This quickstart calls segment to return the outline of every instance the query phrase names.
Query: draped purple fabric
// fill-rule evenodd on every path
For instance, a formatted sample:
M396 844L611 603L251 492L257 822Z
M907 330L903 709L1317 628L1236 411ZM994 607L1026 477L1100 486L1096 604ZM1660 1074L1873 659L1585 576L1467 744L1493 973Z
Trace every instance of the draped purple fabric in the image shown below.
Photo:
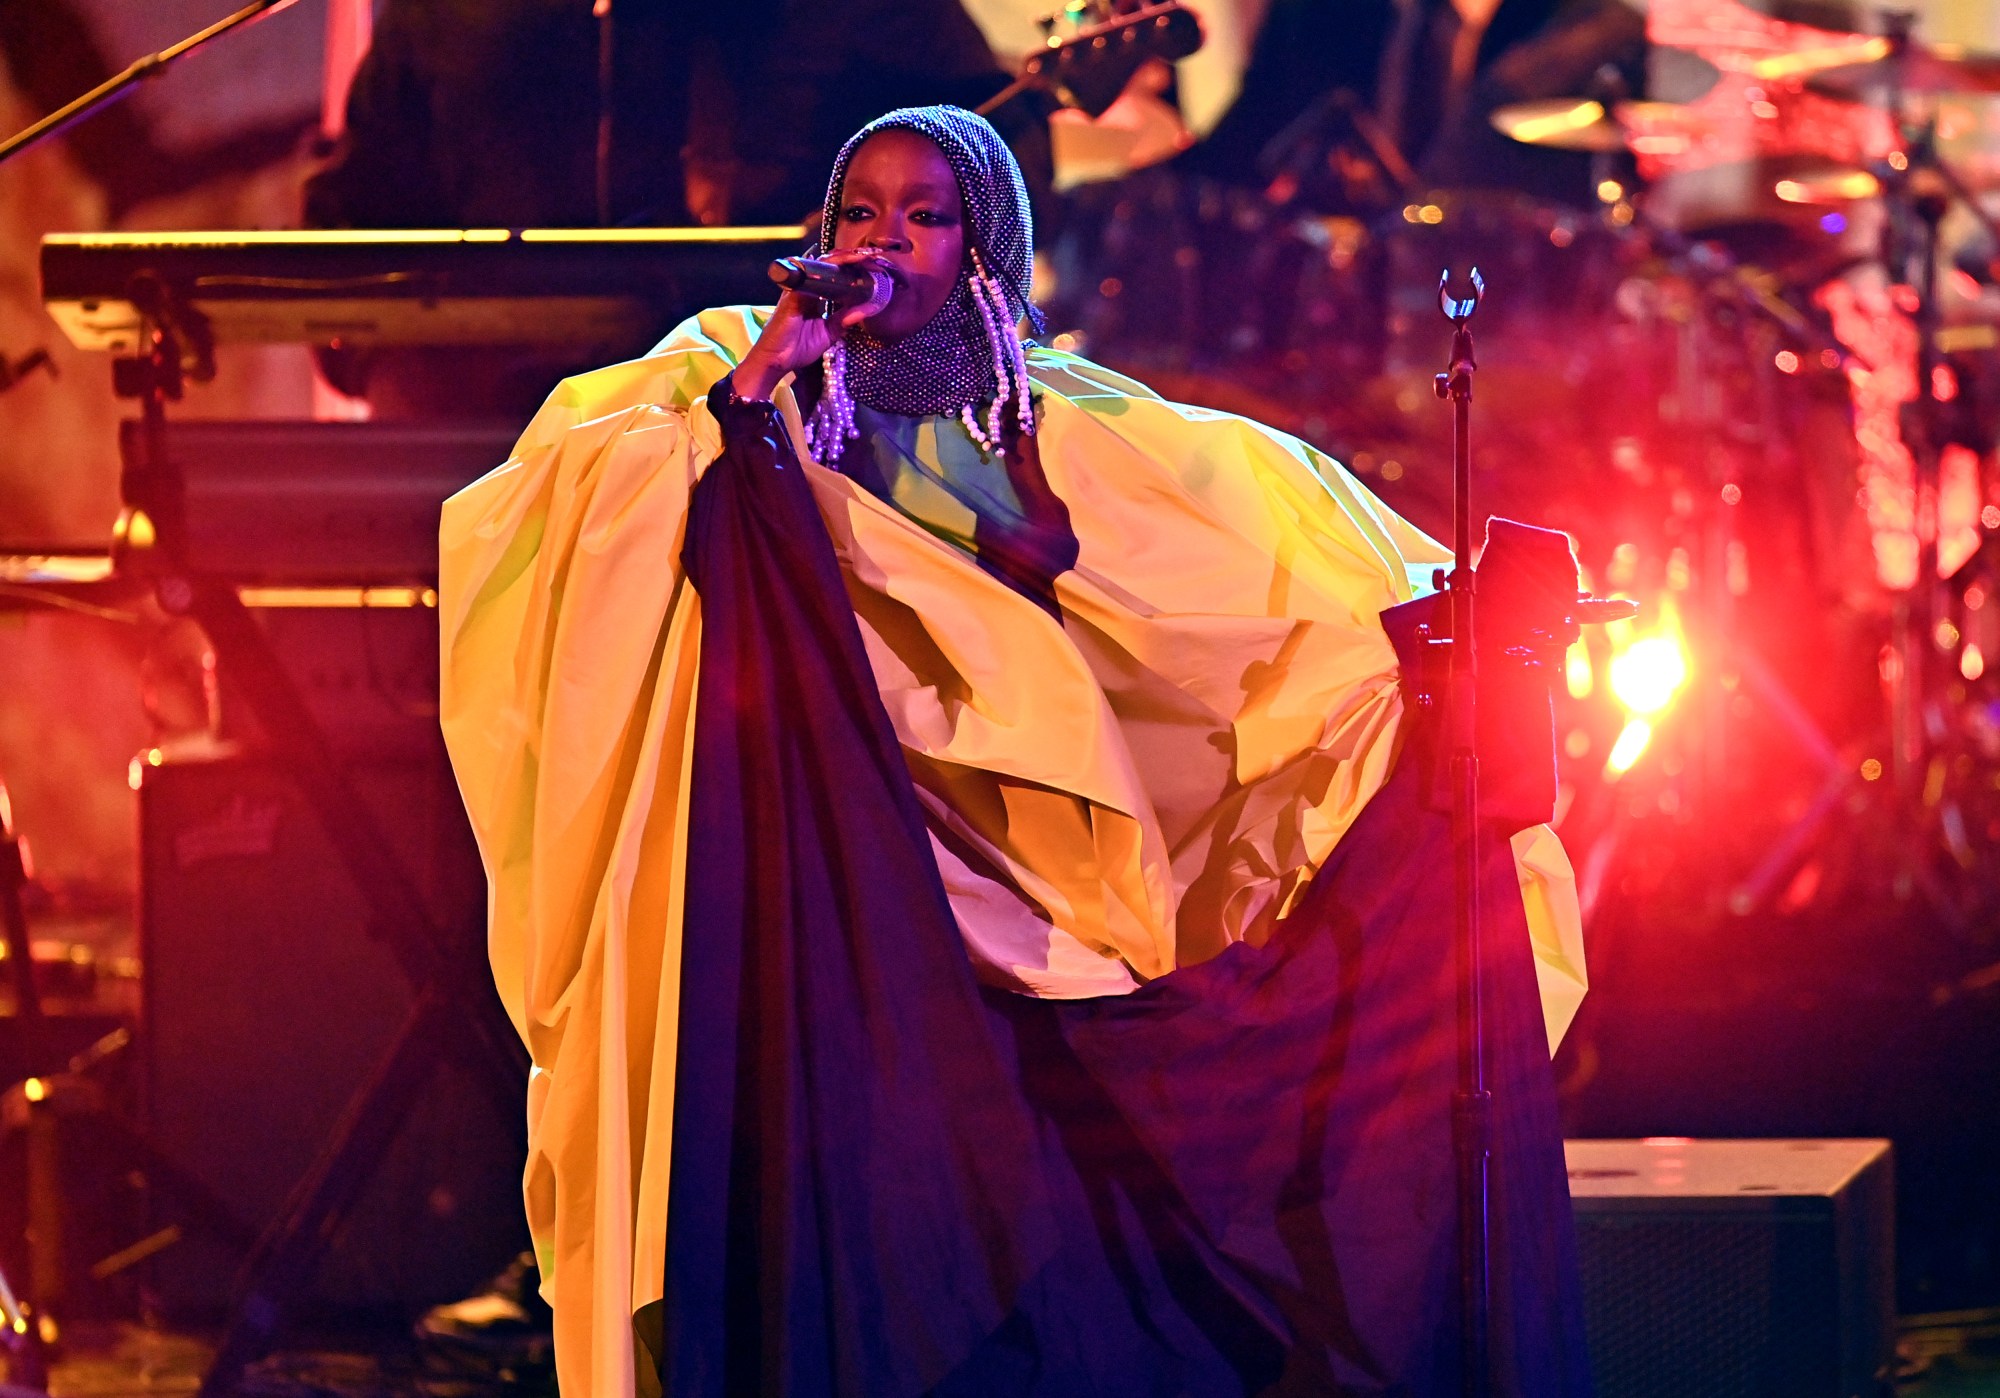
M1244 1370L1245 1393L1458 1395L1460 1388L1452 1114L1457 1048L1448 817L1426 807L1422 767L1405 762L1365 809L1267 946L1235 945L1208 962L1178 970L1129 996L1071 1003L1012 1000L1000 1012L1014 1026L1030 1100L1048 1119L1065 1124L1076 1174L1096 1190L1156 1171L1232 1280L1247 1282L1287 1339L1277 1374ZM1481 881L1486 934L1490 1083L1495 1094L1493 1331L1496 1395L1558 1398L1590 1392L1568 1191L1546 1042L1521 897L1505 839L1490 835ZM1161 1387L1099 1390L1105 1393L1184 1391Z
M1401 764L1265 947L1241 945L1122 997L1054 1003L974 987L901 756L880 703L824 527L773 417L723 392L726 451L695 489L685 559L703 603L662 1374L666 1392L1136 1398L1181 1394L1446 1395L1460 1392L1451 1116L1455 1036L1447 818L1427 808L1418 764ZM1520 896L1505 839L1494 831L1483 874L1495 1095L1494 1391L1509 1398L1567 1398L1588 1393L1573 1236L1547 1050Z
M905 764L878 695L823 524L774 412L740 404L730 414L730 448L706 473L692 499L684 557L704 611L694 747L662 1366L667 1393L891 1396L924 1392L997 1326L1054 1247L1028 1113L983 1024L979 995L928 846Z

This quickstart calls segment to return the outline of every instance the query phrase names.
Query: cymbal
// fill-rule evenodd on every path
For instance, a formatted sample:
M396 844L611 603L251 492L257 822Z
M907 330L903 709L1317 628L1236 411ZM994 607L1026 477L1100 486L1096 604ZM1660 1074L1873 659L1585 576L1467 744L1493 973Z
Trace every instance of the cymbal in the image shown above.
M1806 87L1815 92L1840 99L1865 101L1880 98L1889 88L1893 79L1904 93L1933 94L2000 94L2000 54L1976 52L1949 45L1922 46L1912 42L1900 56L1827 68L1808 77Z
M1883 36L1855 36L1814 47L1766 55L1752 63L1749 70L1754 77L1767 82L1780 82L1805 78L1833 69L1874 63L1887 57L1894 50L1891 41Z
M1599 153L1621 151L1626 147L1623 129L1599 101L1586 98L1555 98L1508 104L1495 108L1488 117L1493 127L1505 136L1522 143L1556 149Z
M1830 164L1820 168L1806 167L1789 172L1774 182L1773 191L1776 198L1785 203L1821 207L1837 207L1877 196L1883 187L1873 172L1857 167Z
M1587 98L1556 98L1503 105L1493 110L1489 119L1494 128L1514 140L1547 148L1592 152L1616 152L1629 149L1628 128L1636 124L1657 125L1668 123L1691 110L1684 104L1647 101L1624 101L1608 112L1602 102Z

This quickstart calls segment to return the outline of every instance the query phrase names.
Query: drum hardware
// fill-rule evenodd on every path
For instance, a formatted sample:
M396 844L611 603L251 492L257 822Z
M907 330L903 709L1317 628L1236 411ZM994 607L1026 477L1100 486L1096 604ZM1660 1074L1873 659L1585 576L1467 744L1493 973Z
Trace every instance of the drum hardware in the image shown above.
M19 1298L7 1281L4 1271L0 1271L0 1353L6 1356L7 1377L12 1387L7 1392L46 1394L48 1379L46 1358L42 1349L39 1318L33 1310Z
M30 876L26 849L14 827L11 803L4 784L0 781L0 932L12 975L14 994L14 1014L31 1035L42 1026L43 1015L21 893ZM41 1317L19 1298L0 1269L0 1353L5 1353L9 1380L26 1388L46 1390L47 1372Z
M57 1315L68 1292L64 1239L64 1138L74 1121L109 1139L120 1159L130 1162L150 1188L176 1200L179 1215L227 1245L246 1251L256 1236L223 1201L113 1111L93 1073L131 1045L130 1031L121 1027L59 1065L50 1060L64 1051L43 1003L22 896L33 875L27 849L14 826L12 807L4 783L0 783L0 939L11 974L15 1018L33 1074L0 1094L0 1132L22 1131L26 1138L26 1191L31 1287L24 1295L0 1272L0 1352L5 1354L8 1381L34 1389L47 1383L47 1349L57 1341ZM121 1253L135 1260L169 1246L181 1236L177 1224ZM92 1271L108 1276L103 1262Z
M1691 279L1696 300L1692 313L1678 318L1674 395L1701 466L1694 493L1697 539L1690 588L1708 655L1697 671L1691 695L1703 723L1701 776L1707 810L1725 810L1738 758L1732 739L1734 699L1751 699L1823 768L1832 768L1839 760L1833 745L1781 681L1741 642L1738 599L1728 577L1731 559L1746 547L1738 525L1743 487L1724 447L1736 423L1718 388L1728 380L1720 356L1746 355L1755 373L1772 374L1771 338L1817 356L1838 343L1783 299L1755 271L1736 262L1725 249L1709 242L1688 247L1677 263ZM1796 467L1800 464L1771 413L1768 396L1759 394L1757 437ZM1768 327L1761 343L1747 336L1743 320ZM1732 903L1731 912L1748 911Z
M1892 282L1910 287L1916 333L1915 398L1902 412L1901 437L1915 464L1917 564L1913 583L1895 600L1891 645L1881 671L1888 694L1888 769L1859 772L1823 741L1807 743L1826 775L1820 791L1729 894L1729 911L1743 917L1764 908L1834 820L1848 826L1847 839L1861 839L1892 871L1892 891L1899 898L1921 897L1941 921L1962 933L1977 923L1978 908L1953 895L1929 855L1940 849L1952 864L1976 876L1980 854L1947 790L1949 773L1980 759L1954 740L1954 715L1966 708L1948 664L1960 632L1947 615L1947 586L1938 579L1940 465L1948 413L1941 384L1946 347L1968 327L1943 328L1938 281L1939 225L1953 204L1963 204L1994 239L2000 229L1936 149L1936 116L1916 125L1904 120L1904 96L2000 90L2000 60L1920 47L1910 38L1908 16L1889 16L1887 34L1863 42L1870 50L1868 59L1834 66L1835 49L1763 61L1761 71L1774 74L1777 63L1812 69L1805 88L1838 98L1872 97L1899 121L1900 148L1871 169L1829 164L1791 169L1770 184L1772 198L1807 209L1840 209L1880 196L1887 214L1878 255ZM1865 783L1887 774L1879 792Z
M1840 124L1842 140L1819 144L1806 127L1778 134L1823 153L1775 153L1664 179L1591 210L1542 211L1504 195L1412 192L1369 227L1371 247L1402 262L1394 307L1384 323L1391 363L1343 375L1326 368L1374 323L1314 315L1317 299L1302 282L1289 302L1293 328L1246 337L1244 346L1282 348L1265 363L1233 365L1235 375L1260 374L1265 392L1303 401L1290 420L1310 440L1361 449L1352 462L1366 476L1379 458L1412 459L1406 396L1417 399L1409 327L1422 324L1418 267L1477 256L1485 273L1502 272L1510 258L1545 258L1586 238L1599 247L1618 287L1633 283L1682 303L1660 319L1656 362L1632 365L1642 396L1658 381L1663 405L1704 392L1743 397L1705 410L1712 420L1682 438L1682 456L1697 508L1685 535L1697 597L1722 592L1737 525L1708 517L1731 479L1756 457L1806 473L1807 455L1791 450L1780 412L1807 411L1790 387L1817 376L1809 411L1839 415L1848 397L1837 371L1882 367L1835 337L1805 294L1849 267L1876 262L1875 229L1897 168L1855 159L1846 149L1880 150L1880 115L1841 111L1820 99L1813 115ZM1767 731L1798 784L1801 815L1767 841L1739 849L1729 870L1705 885L1703 897L1716 912L1747 916L1785 895L1788 877L1836 830L1869 837L1885 855L1907 828L1908 808L1893 816L1880 809L1890 782L1868 783L1857 752L1836 741L1772 666L1762 664L1747 627L1760 622L1731 594L1703 601L1703 659L1731 673L1736 686L1725 694L1715 684L1685 699L1691 792L1708 807L1742 788L1742 758ZM1713 103L1620 101L1615 94L1583 91L1572 97L1499 108L1493 127L1526 143L1604 155L1700 159L1727 134ZM1486 337L1551 351L1551 381L1602 383L1577 330L1605 324L1596 291L1575 293L1602 269L1570 252L1561 263L1515 265L1505 282L1523 289L1484 310ZM1813 74L1880 60L1893 44L1873 15L1846 7L1769 4L1754 9L1828 31L1789 55L1762 54L1752 45L1722 64L1739 88L1746 76L1797 92ZM1237 230L1252 252L1227 266L1195 263L1203 278L1233 277L1276 260L1263 247L1294 235L1265 208L1263 221ZM1933 327L1939 352L1991 345L1999 330L1975 324ZM1944 909L1953 868L1946 864L1908 874L1909 889ZM1191 236L1155 211L1136 221L1130 240ZM1693 366L1668 322L1683 313L1703 322ZM1213 314L1187 332L1189 345L1217 343ZM1857 830L1847 809L1865 794L1876 812ZM1406 508L1413 490L1398 461L1390 475ZM1915 151L1898 154L1922 185L1931 179ZM1816 486L1799 493L1852 499L1852 487ZM1933 727L1965 715L1934 710L1916 719ZM1165 335L1133 352L1151 368ZM1303 262L1307 275L1329 276L1330 256ZM1716 754L1702 750L1709 730L1727 722ZM1118 355L1115 322L1102 337L1101 354ZM1754 706L1756 735L1745 729L1740 699ZM1137 285L1141 272L1121 265L1117 276ZM1239 315L1249 298L1238 298L1222 312ZM1926 762L1915 777L1920 788L1935 768ZM1625 812L1634 802L1622 798L1603 810ZM1807 528L1807 552L1826 545ZM1216 406L1240 408L1245 400L1218 397ZM1975 62L1965 88L1984 80ZM1946 819L1933 808L1924 815L1934 827Z
M1891 15L1888 28L1891 55L1863 69L1833 70L1814 78L1846 84L1840 91L1868 91L1899 124L1902 144L1879 168L1888 216L1880 255L1892 281L1912 288L1916 343L1916 395L1902 414L1901 435L1915 465L1916 573L1911 585L1895 600L1893 648L1898 662L1884 670L1890 694L1890 766L1895 819L1900 829L1923 829L1927 839L1897 841L1898 893L1921 892L1942 918L1963 931L1967 916L1940 889L1923 856L1929 848L1951 846L1954 838L1933 791L1940 762L1948 759L1952 675L1946 666L1947 586L1939 577L1939 503L1946 416L1943 388L1942 311L1939 288L1940 224L1953 205L1967 209L1991 238L2000 243L2000 224L1977 200L1965 182L1937 151L1937 114L1915 123L1906 120L1904 98L1912 94L2000 90L2000 59L1972 57L1918 46L1910 35L1910 15Z
M1317 169L1342 170L1342 192L1357 205L1385 206L1385 195L1408 199L1420 189L1421 181L1406 155L1368 106L1351 90L1338 87L1316 98L1265 143L1255 160L1258 173L1269 181L1264 192L1266 203L1279 210L1297 203ZM1339 154L1351 151L1379 177L1363 182L1346 175ZM1359 143L1358 148L1339 129L1343 127ZM1387 189L1355 187L1362 183Z
M1813 316L1785 298L1786 278L1741 261L1724 242L1663 225L1655 218L1650 191L1638 198L1631 223L1618 232L1646 257L1641 276L1649 296L1625 309L1628 316L1655 315L1673 342L1658 389L1663 420L1670 410L1689 469L1688 595L1695 605L1689 623L1702 642L1701 661L1680 712L1697 727L1699 760L1688 767L1697 809L1722 810L1732 798L1741 756L1734 734L1744 702L1754 705L1829 781L1821 806L1844 799L1855 779L1851 766L1781 679L1739 637L1738 602L1728 572L1743 546L1738 524L1744 442L1763 443L1757 456L1805 468L1775 417L1770 389L1783 382L1773 360L1838 367L1862 363ZM1589 807L1609 822L1579 861L1580 886L1588 918L1599 899L1608 863L1628 840L1629 802L1606 798ZM1747 913L1764 898L1738 888L1709 890L1709 911ZM1749 420L1725 399L1730 384L1753 389ZM1789 843L1803 849L1809 830L1787 832ZM1777 876L1748 880L1759 888Z

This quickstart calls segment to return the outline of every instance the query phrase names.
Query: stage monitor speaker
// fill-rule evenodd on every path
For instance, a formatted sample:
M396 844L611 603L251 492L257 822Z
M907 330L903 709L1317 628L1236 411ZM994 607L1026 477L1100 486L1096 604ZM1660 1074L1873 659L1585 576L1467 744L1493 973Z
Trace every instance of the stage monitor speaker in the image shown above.
M1894 1315L1893 1180L1890 1143L1882 1140L1648 1140L1576 1140L1565 1143L1583 1275L1589 1346L1600 1398L1875 1398L1890 1391Z
M158 1146L260 1230L274 1219L330 1137L347 1102L387 1051L415 997L389 946L369 934L367 910L298 788L273 762L222 746L195 752L153 751L140 760L144 1124ZM492 1091L449 1061L440 1064L320 1270L313 1302L320 1316L404 1314L470 1293L523 1247L520 1118L505 1119ZM346 770L443 924L464 931L474 958L483 952L484 881L442 747L426 758L352 763ZM184 1239L151 1262L153 1296L169 1318L201 1321L226 1314L239 1259L189 1225Z

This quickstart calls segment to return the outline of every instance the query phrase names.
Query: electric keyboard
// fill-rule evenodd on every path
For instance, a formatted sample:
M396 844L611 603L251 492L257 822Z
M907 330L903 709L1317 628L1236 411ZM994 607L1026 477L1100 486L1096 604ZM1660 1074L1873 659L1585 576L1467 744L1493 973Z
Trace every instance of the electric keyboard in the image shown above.
M179 312L197 313L213 343L300 343L362 347L386 345L521 345L573 350L633 345L707 305L769 302L773 293L765 271L774 258L800 252L806 231L797 225L710 228L211 231L50 234L42 240L43 303L77 347L127 355L139 352L143 317L133 298L142 279L166 290Z

